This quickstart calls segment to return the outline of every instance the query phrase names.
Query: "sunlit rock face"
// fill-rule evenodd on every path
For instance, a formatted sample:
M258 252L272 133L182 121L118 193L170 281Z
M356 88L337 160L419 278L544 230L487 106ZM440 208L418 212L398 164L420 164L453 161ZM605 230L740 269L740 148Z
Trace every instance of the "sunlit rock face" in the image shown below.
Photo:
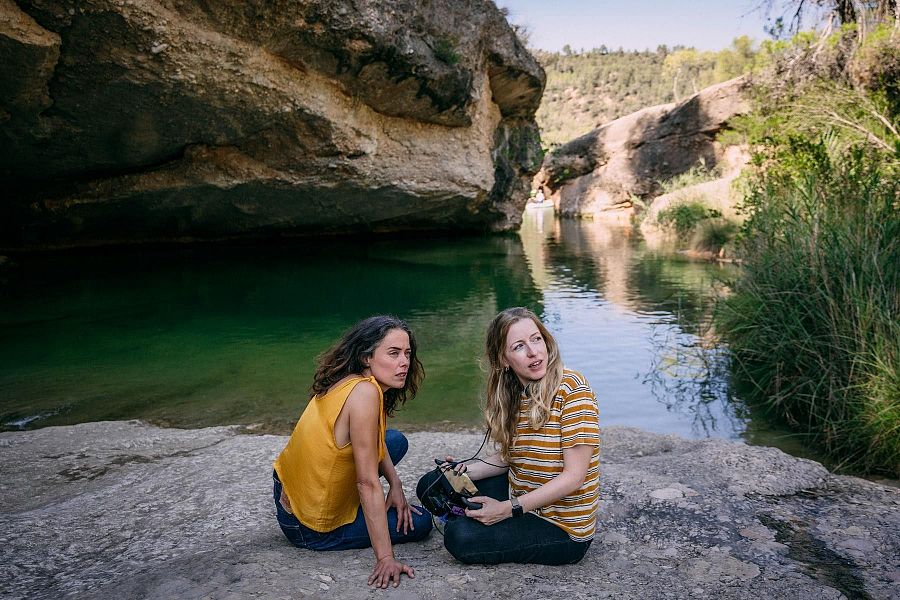
M548 189L561 214L571 216L589 216L609 221L627 222L632 210L634 197L647 199L659 193L661 182L687 171L702 159L707 167L715 167L722 158L723 149L714 139L732 117L750 111L747 93L748 83L745 78L737 78L727 82L706 88L683 102L649 107L610 122L562 146L545 160L543 168L536 178L536 183Z
M112 243L262 237L334 232L433 229L509 229L518 225L532 175L540 164L539 136L533 117L544 87L544 72L522 45L494 4L486 0L405 1L387 0L285 0L265 3L101 0L0 2L0 85L6 92L0 96L0 181L8 192L0 203L0 247L29 249Z

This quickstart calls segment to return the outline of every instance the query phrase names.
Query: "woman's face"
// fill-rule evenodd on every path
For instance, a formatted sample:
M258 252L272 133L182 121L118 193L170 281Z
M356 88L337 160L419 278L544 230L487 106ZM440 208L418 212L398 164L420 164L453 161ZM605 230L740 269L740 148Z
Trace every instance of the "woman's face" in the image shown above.
M390 388L400 389L405 385L410 363L411 350L408 335L403 329L391 329L376 348L368 363L368 367L362 374L374 376L384 392Z
M506 343L503 354L504 366L508 365L518 377L523 386L541 379L546 375L548 354L546 343L535 322L530 319L520 319L509 327L506 338Z

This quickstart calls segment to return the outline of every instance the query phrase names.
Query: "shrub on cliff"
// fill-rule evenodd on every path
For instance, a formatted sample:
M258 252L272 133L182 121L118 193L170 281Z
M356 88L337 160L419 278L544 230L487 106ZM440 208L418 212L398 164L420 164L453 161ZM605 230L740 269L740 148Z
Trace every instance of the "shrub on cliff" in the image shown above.
M735 222L722 218L709 218L700 222L693 232L689 245L690 250L697 252L707 252L724 256L731 256L733 252L733 243L739 227Z
M864 38L848 67L852 81L864 89L874 92L881 100L887 104L891 113L900 115L900 28L882 24Z
M659 211L655 219L659 226L673 232L677 246L692 252L721 254L727 246L729 255L738 228L737 224L723 217L721 211L710 206L709 197L704 193L689 188L713 181L721 176L718 168L708 168L702 158L699 163L687 171L660 183L660 189L663 194L671 194L682 190L676 201Z

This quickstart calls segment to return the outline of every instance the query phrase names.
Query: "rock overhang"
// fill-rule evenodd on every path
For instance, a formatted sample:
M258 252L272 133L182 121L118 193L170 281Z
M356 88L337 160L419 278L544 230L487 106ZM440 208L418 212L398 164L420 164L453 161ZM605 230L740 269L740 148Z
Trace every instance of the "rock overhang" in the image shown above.
M7 249L75 246L115 241L116 235L104 236L102 221L77 213L90 203L95 214L103 214L104 199L110 211L146 210L142 187L159 191L167 174L181 173L166 184L174 196L182 185L186 197L200 197L204 189L218 188L228 204L268 203L291 197L294 210L310 198L309 218L328 197L358 198L360 211L350 211L351 230L365 226L372 200L391 197L422 208L417 216L408 211L392 221L388 204L372 229L506 229L515 227L527 196L528 180L538 166L539 138L535 135L509 135L509 131L536 131L533 116L543 90L544 74L491 2L419 2L288 2L251 9L236 1L201 5L185 2L118 3L96 0L76 5L64 2L24 2L2 8L44 31L45 62L60 56L29 89L42 89L8 112L0 177L13 193L0 207L5 225L0 228L0 246ZM201 147L242 156L239 178L228 168L232 185L220 186L221 172L210 182L190 149ZM178 227L137 233L135 239L206 239L205 227L175 218ZM245 219L215 237L265 236L273 224ZM314 219L285 219L280 226L299 234L316 230ZM237 196L245 189L269 187L271 192ZM255 213L279 212L279 207L261 206ZM21 55L36 45L17 41ZM49 237L53 231L69 231L62 240ZM338 196L328 192L338 187L352 192Z

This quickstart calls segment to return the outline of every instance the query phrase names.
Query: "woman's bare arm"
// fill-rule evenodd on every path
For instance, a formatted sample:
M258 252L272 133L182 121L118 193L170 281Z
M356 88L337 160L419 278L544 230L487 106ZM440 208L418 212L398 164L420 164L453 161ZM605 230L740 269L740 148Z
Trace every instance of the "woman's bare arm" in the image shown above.
M525 512L548 505L559 499L571 494L583 484L587 474L594 447L585 443L563 450L564 467L561 473L535 490L518 497L519 502ZM509 501L501 502L488 497L476 496L471 499L476 502L482 503L482 508L477 510L466 509L466 515L475 519L486 525L491 525L510 517L512 513L512 507Z
M588 444L581 444L563 450L564 467L561 473L535 490L518 497L519 502L525 512L548 505L578 490L583 484L587 475L594 447Z
M508 471L508 467L499 452L482 459L474 459L466 462L464 471L474 480L479 480L498 475L504 474Z
M392 582L394 586L398 586L402 572L413 578L414 572L412 568L396 561L393 554L387 520L384 495L379 477L379 442L378 437L381 406L377 389L369 382L362 382L356 385L348 397L345 407L348 413L351 446L356 470L357 486L366 524L376 559L376 564L368 583L383 588Z

